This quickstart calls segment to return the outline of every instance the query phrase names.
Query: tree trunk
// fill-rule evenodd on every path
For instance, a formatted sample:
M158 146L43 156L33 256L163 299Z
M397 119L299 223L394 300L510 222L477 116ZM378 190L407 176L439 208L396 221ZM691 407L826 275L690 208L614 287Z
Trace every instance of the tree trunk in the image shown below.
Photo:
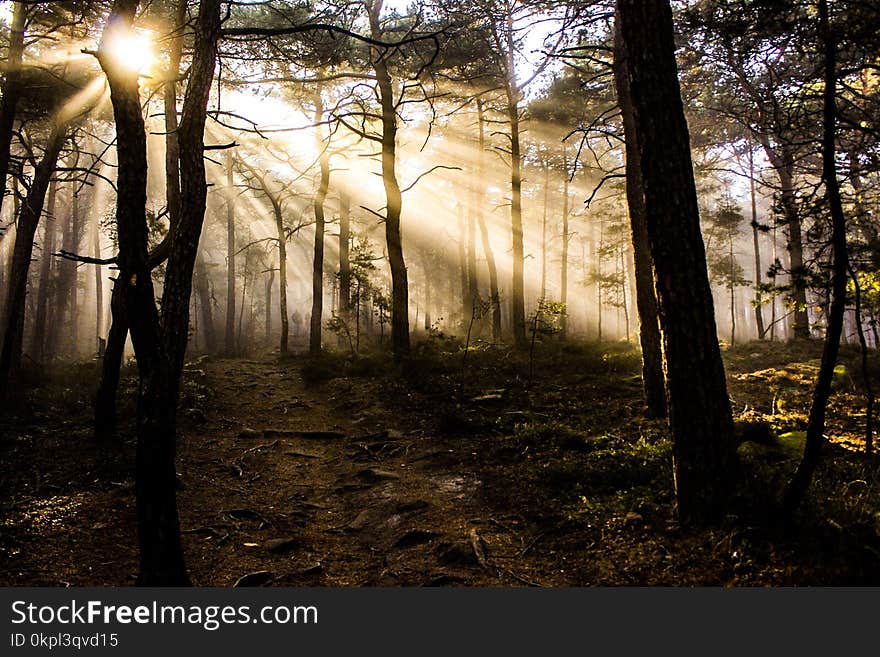
M58 158L65 141L68 125L64 123L56 123L53 127L42 158L35 169L28 194L20 209L11 263L6 304L4 340L0 357L0 400L6 400L21 366L28 275L32 258L35 234L42 214L48 188L57 165Z
M549 162L544 162L543 189L543 202L541 246L541 260L542 264L541 275L541 287L540 298L542 302L546 299L547 285L547 241L549 194Z
M106 41L117 30L130 30L139 3L135 0L115 0L99 50L99 60L107 76L116 125L118 166L116 219L119 245L119 274L118 281L137 359L140 380L138 403L138 440L136 466L136 488L140 559L139 585L188 584L181 547L176 502L174 411L167 393L170 363L163 348L147 250L146 197L147 173L146 138L139 94L137 74L103 54Z
M57 222L54 214L57 186L56 180L52 180L48 192L46 219L44 225L43 242L41 246L39 286L36 312L32 334L32 350L35 360L45 367L47 363L44 347L46 343L48 307L50 296L54 287L52 279L52 264L57 228Z
M111 322L102 362L102 372L95 403L95 436L98 441L105 443L111 440L116 434L117 423L116 400L120 377L120 373L128 331L128 323L125 316L125 304L123 286L118 277L113 282L110 302Z
M569 231L569 177L567 169L568 163L565 145L563 145L562 159L563 163L563 199L562 222L562 245L560 271L560 301L562 305L563 313L561 319L561 335L564 339L567 335L568 321L568 310L567 306L568 298L568 264L569 242L570 238Z
M476 232L475 209L471 208L468 213L467 226L467 249L468 295L469 302L468 305L469 313L469 317L475 317L478 312L480 296L479 292L476 253Z
M329 141L325 142L320 133L324 115L323 101L320 86L315 95L315 111L314 118L316 145L319 150L320 174L319 184L314 200L315 229L312 284L312 306L310 322L309 352L312 356L320 355L322 343L323 307L323 279L324 259L325 211L324 204L328 193L330 174Z
M235 284L236 280L235 265L235 217L234 194L233 165L233 156L231 152L227 155L226 166L226 179L225 198L226 202L227 256L227 287L225 329L225 354L230 357L235 355L235 312L236 301Z
M271 345L272 326L272 291L274 284L274 276L275 270L270 268L266 282L265 295L265 343L268 347Z
M79 317L78 306L79 288L78 284L79 274L79 267L77 263L69 263L73 265L69 271L69 276L66 283L69 308L68 328L70 337L70 352L73 358L78 358L80 354L79 343ZM70 252L79 253L83 234L82 228L83 224L79 191L75 186L72 191L70 218L69 222L71 235Z
M287 259L286 236L283 223L283 217L281 207L273 200L273 208L278 238L279 262L279 301L281 332L279 348L281 356L287 355L289 348L289 320L287 298Z
M213 305L208 272L203 258L199 254L197 261L195 276L198 298L199 308L201 312L202 327L202 331L205 341L205 348L208 353L216 353L217 349L216 333L212 308Z
M459 202L457 206L458 251L461 309L461 320L462 330L466 330L470 317L470 306L468 302L469 295L466 235L466 225L464 217L464 208L463 204Z
M634 114L628 87L627 55L620 32L620 21L616 21L615 30L614 72L626 139L625 148L626 158L626 190L632 236L636 301L639 318L639 333L642 356L643 385L648 415L652 417L665 417L667 412L661 336L658 320L658 306L655 288L654 271L648 232L644 192Z
M524 238L522 218L521 181L521 162L518 91L511 81L508 85L508 119L510 123L511 136L511 215L513 271L512 280L512 297L511 320L515 346L519 349L527 349L529 344L526 333L524 289Z
M795 309L792 330L794 338L810 338L809 320L806 308L806 278L803 257L802 226L797 207L794 173L795 160L792 145L783 144L778 153L772 146L766 134L758 133L757 136L770 162L780 181L780 201L788 235L789 266Z
M647 227L657 281L660 321L665 344L670 425L673 438L673 461L679 519L685 523L700 523L717 519L725 511L735 458L732 415L717 336L692 166L688 130L683 110L676 63L672 14L668 0L618 0L617 13L627 57L626 81L632 106L645 199Z
M754 153L750 144L749 149L749 171L751 206L751 223L753 238L753 244L755 268L755 294L754 301L756 325L759 339L764 340L766 332L763 315L763 301L761 289L762 282L760 245L759 238L759 225L757 215L757 198L754 165Z
M783 502L783 509L789 517L797 508L805 496L814 472L820 461L824 442L825 416L840 345L846 302L847 271L848 261L845 218L837 174L836 157L836 137L837 43L830 24L827 0L819 0L820 32L824 48L823 131L822 147L823 179L825 190L825 198L832 220L833 265L831 298L822 357L812 400L807 428L804 455L792 479L786 489Z
M501 307L496 262L483 212L482 203L485 199L484 167L485 138L485 122L483 102L477 98L479 137L479 143L477 183L479 190L477 213L477 219L484 253L486 257L490 284L490 298L492 306L492 324L493 342L497 343L501 341L502 333L502 326Z
M386 198L385 230L392 285L392 349L395 360L405 359L410 353L410 344L408 306L408 279L402 246L401 227L402 197L396 173L396 150L397 118L392 79L387 64L384 51L374 47L372 52L381 108L382 126L381 142L382 148L382 176ZM368 5L372 39L382 38L379 12L382 4L371 1Z
M352 296L351 283L350 244L351 240L350 223L350 198L346 189L340 187L339 204L340 224L339 243L339 313L342 320L347 324L351 318L351 302Z
M95 265L96 316L96 349L99 356L103 350L100 347L100 343L103 338L104 310L103 269L102 265ZM93 239L93 244L94 258L101 259L101 233L100 216L94 212Z
M10 30L7 61L0 102L0 210L5 199L7 180L9 173L10 153L17 107L20 96L22 57L24 49L24 34L29 3L23 2L14 2Z

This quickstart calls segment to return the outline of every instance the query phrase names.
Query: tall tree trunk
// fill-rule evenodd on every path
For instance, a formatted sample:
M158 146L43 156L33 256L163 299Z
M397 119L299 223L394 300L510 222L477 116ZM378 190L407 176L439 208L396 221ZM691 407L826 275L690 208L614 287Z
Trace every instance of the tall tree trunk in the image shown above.
M468 212L467 219L467 285L468 307L468 318L476 317L478 311L480 295L479 296L476 250L476 234L475 207L471 207ZM475 205L475 200L472 192L471 197L472 205Z
M788 235L789 269L793 291L792 295L795 305L794 320L792 326L793 338L810 338L809 320L806 308L806 274L803 257L803 245L801 220L797 206L794 173L795 158L792 145L782 144L777 151L771 144L766 134L758 132L757 137L780 182L780 202Z
M197 261L195 272L195 279L197 291L199 308L201 313L202 332L204 336L206 351L210 353L216 353L217 348L216 333L212 308L213 306L208 271L203 257L199 254Z
M281 356L287 355L289 347L289 321L287 297L287 254L286 235L283 223L283 217L281 207L273 200L273 208L278 238L279 262L279 301L281 332L279 347Z
M515 346L519 349L529 348L526 332L524 287L524 239L522 215L520 126L519 107L519 91L511 80L508 84L508 102L507 109L510 126L511 150L511 218L512 240L512 295L511 320ZM509 66L513 67L513 56L511 51Z
M274 286L274 278L275 270L270 268L266 282L265 295L265 342L267 346L271 345L272 325L272 290Z
M328 191L330 175L329 142L321 137L321 125L324 119L324 108L320 85L315 94L315 109L314 118L316 146L319 150L320 178L313 205L315 218L315 229L312 286L312 305L310 325L309 351L312 356L321 354L322 338L323 310L323 280L324 260L325 210L324 206Z
M465 219L464 218L464 207L462 203L458 203L457 207L458 247L459 272L460 284L461 314L461 323L464 331L466 330L470 319L470 307L468 299L469 295L467 253L466 236L467 236Z
M827 0L819 0L820 31L824 52L823 129L822 147L823 181L825 188L825 199L831 216L833 257L831 300L828 316L823 352L810 410L803 458L785 492L782 509L789 515L795 511L805 496L814 472L820 461L823 448L826 410L838 356L846 303L846 289L848 260L845 218L837 175L836 156L837 109L836 104L837 76L837 41L830 22Z
M56 168L58 159L66 138L68 124L57 121L53 126L43 155L35 169L28 194L20 209L10 269L6 307L4 339L0 359L0 400L7 399L21 366L22 358L22 348L28 277L33 251L34 239L44 205L49 184Z
M408 304L408 279L402 246L401 226L402 196L396 173L396 150L397 118L392 79L388 68L384 50L374 47L372 53L374 70L376 74L382 121L381 145L382 175L386 199L385 230L392 285L392 349L395 360L405 359L410 351ZM380 24L381 0L370 0L368 6L372 39L382 39L382 29Z
M350 198L346 189L340 187L339 198L339 210L340 220L339 243L339 306L340 316L344 322L348 323L351 318L351 301L352 297L351 282L350 244L351 240L350 217Z
M225 329L225 351L227 356L235 356L236 348L235 329L236 299L235 286L236 280L235 257L235 221L233 155L230 150L226 160L226 179L225 198L226 202L227 256L227 287Z
M24 34L29 3L24 2L14 2L9 39L7 60L0 101L0 210L5 198L10 159L11 146L18 102L20 97L22 59L24 48Z
M70 269L67 281L67 293L69 308L68 328L70 337L71 357L79 358L79 317L78 306L79 288L78 284L79 272L79 263L69 263L73 265ZM71 241L69 250L78 254L82 236L82 218L80 210L80 196L77 188L73 187L71 197L71 204L69 226L70 224Z
M139 95L137 73L106 55L106 42L118 31L124 32L130 30L139 3L135 0L115 0L99 49L99 61L107 76L116 125L118 166L116 219L119 245L119 275L118 280L137 360L140 380L138 403L138 440L136 464L136 489L140 560L139 585L173 585L188 584L181 546L176 503L176 492L174 415L176 408L168 394L170 362L163 346L147 248L146 197L147 173L146 136Z
M485 185L484 180L485 124L484 107L481 99L477 99L479 137L478 146L479 150L477 162L478 166L477 183L479 187L479 194L477 212L477 218L483 249L487 262L490 287L490 298L492 305L492 326L493 340L496 344L502 340L502 327L501 306L496 263L483 211L482 204L485 199Z
M547 287L547 243L548 221L549 191L549 162L545 162L544 167L543 186L544 190L543 197L542 229L541 244L541 259L542 263L541 276L541 287L540 298L542 302L546 299Z
M620 21L616 21L614 48L614 72L626 139L625 147L626 161L626 191L632 237L636 302L639 318L639 335L642 354L642 369L645 400L649 417L665 417L667 412L665 382L663 367L662 343L658 319L659 313L655 288L654 271L647 225L645 198L634 115L628 85L627 53L620 32Z
M718 519L727 505L735 458L732 416L715 324L713 303L699 221L699 211L692 167L688 129L683 110L676 63L672 13L668 0L617 0L617 13L627 57L627 86L632 105L645 200L647 225L659 295L660 322L665 344L670 425L673 437L673 462L679 518L685 523L699 523Z
M762 284L761 261L759 234L759 226L757 212L757 197L754 164L754 153L751 145L749 145L749 171L751 206L751 221L755 268L755 294L754 301L756 325L759 339L764 340L766 332L763 315L763 300L761 288Z
M103 269L102 265L95 265L96 318L96 348L99 354L102 351L99 346L100 342L103 339L104 307ZM101 233L100 216L93 212L94 217L93 232L93 246L94 258L101 259Z
M178 134L179 125L177 111L177 86L183 42L183 28L186 17L187 0L178 0L174 14L175 35L169 45L169 66L163 86L163 97L165 132L165 167L166 199L170 228L163 241L148 254L148 264L151 271L167 260L170 250L171 239L180 214L180 150ZM111 294L111 321L102 364L102 373L95 401L95 434L101 440L108 440L116 434L116 399L120 377L120 370L129 328L125 307L124 290L116 277ZM102 266L96 265L96 275L98 340L102 334L103 313ZM96 218L94 238L95 257L100 257L100 220Z
M55 248L55 241L57 229L57 223L54 214L57 186L56 180L52 180L48 192L46 219L44 223L43 242L41 246L39 286L36 312L32 334L32 350L35 360L43 366L47 364L46 354L44 349L46 342L48 305L53 286L52 281L52 253Z
M106 443L116 435L117 420L116 401L125 346L128 333L128 324L125 314L125 304L123 284L118 277L113 280L110 304L111 322L103 357L101 378L95 399L95 437L100 442Z
M568 321L568 265L569 243L570 238L569 231L569 182L567 153L565 145L563 144L562 160L563 164L563 199L562 222L562 245L560 271L560 300L563 310L561 321L561 334L564 339L567 335Z
M788 231L788 245L790 265L790 273L794 290L794 301L796 306L792 328L794 338L810 338L809 320L807 311L806 290L806 272L804 263L801 219L797 211L793 175L794 160L792 154L788 154L784 157L786 163L780 174L782 185L782 205Z

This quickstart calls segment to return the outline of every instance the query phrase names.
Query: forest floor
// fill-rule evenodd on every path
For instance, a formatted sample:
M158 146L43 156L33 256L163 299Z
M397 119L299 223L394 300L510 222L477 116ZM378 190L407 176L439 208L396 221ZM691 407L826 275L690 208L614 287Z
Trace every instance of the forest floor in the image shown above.
M747 441L740 446L742 485L729 517L717 528L684 531L675 523L669 442L664 422L643 419L639 353L622 344L539 343L533 360L502 348L480 347L465 354L454 340L434 337L417 345L412 362L401 371L379 353L354 360L335 353L316 361L305 357L197 358L187 366L181 410L178 470L182 541L194 584L208 586L273 585L355 586L366 585L568 586L573 585L803 585L880 584L880 481L877 464L859 453L864 414L857 350L846 349L837 372L827 432L832 441L798 522L786 527L774 523L771 500L797 463L821 344L747 344L725 351L731 399ZM90 431L90 406L98 365L83 362L30 389L18 410L3 418L0 452L0 585L131 585L137 569L132 433L134 373L129 365L121 394L121 443L98 450Z

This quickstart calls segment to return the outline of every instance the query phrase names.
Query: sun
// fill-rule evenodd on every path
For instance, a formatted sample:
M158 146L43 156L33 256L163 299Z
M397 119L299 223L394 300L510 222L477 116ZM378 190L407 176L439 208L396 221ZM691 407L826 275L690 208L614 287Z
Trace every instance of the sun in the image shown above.
M103 45L102 50L117 63L132 71L139 73L145 73L156 63L156 56L152 47L151 33L146 30L120 30L110 35Z

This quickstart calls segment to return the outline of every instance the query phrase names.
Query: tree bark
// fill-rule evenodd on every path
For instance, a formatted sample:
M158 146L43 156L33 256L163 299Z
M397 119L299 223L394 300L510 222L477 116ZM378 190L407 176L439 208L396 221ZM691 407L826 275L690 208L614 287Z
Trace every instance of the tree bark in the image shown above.
M100 354L101 350L99 347L100 341L103 337L104 311L103 268L101 265L95 265L96 314L96 351ZM93 245L94 257L98 259L101 258L101 233L100 216L94 212L93 239Z
M519 90L513 81L513 61L512 44L510 44L511 51L509 59L510 79L507 86L508 102L507 109L510 126L511 156L511 219L512 241L512 297L511 320L515 346L521 350L529 347L526 331L524 289L524 237L522 217L521 174L520 122L519 111Z
M626 53L628 94L631 100L645 199L647 227L657 282L660 321L665 344L670 427L673 435L673 462L679 518L684 524L714 521L723 514L730 492L735 456L732 416L715 324L713 303L699 221L699 212L691 158L688 130L683 110L676 63L672 13L668 0L617 0L617 16Z
M481 236L483 250L486 257L489 276L490 290L490 298L492 305L492 326L493 340L496 344L501 341L502 333L502 326L501 307L496 263L483 211L482 204L485 194L484 172L485 132L485 121L483 104L481 99L477 99L479 137L478 146L479 150L477 163L478 165L477 182L480 191L477 210L477 220Z
M408 278L402 246L401 228L402 196L396 173L396 152L397 114L392 81L383 50L373 46L372 53L374 70L376 74L382 122L381 145L382 176L386 199L385 228L387 249L392 281L392 349L395 360L399 361L406 358L410 352L409 318L408 313ZM371 0L367 2L372 39L381 39L382 33L380 22L381 1Z
M24 34L28 9L28 2L14 2L10 31L7 60L0 101L0 210L5 199L7 180L9 173L10 153L17 108L20 95L22 59L24 48Z
M315 229L312 286L312 308L310 322L310 328L309 351L312 356L320 355L322 342L323 305L324 240L325 236L325 203L328 191L330 178L329 143L322 139L320 132L324 116L324 109L320 86L315 95L315 109L314 118L316 146L319 150L320 176L318 188L313 202L315 219Z
M755 268L755 296L754 301L756 325L759 339L764 340L766 332L763 314L763 298L761 290L762 280L761 266L762 267L759 236L759 225L757 215L757 197L754 164L754 153L750 144L749 149L749 171L751 206L751 221Z
M350 198L346 189L340 189L339 204L340 223L339 242L339 304L340 316L345 323L349 322L351 318L351 274L350 251L351 232L350 221Z
M230 150L226 162L226 179L225 198L226 202L227 256L227 288L225 326L225 352L228 357L234 356L236 352L235 320L236 308L236 294L235 290L236 282L235 255L235 218L233 156Z
M274 284L274 278L275 270L270 268L266 282L265 295L265 343L267 346L271 346L272 324L272 291Z
M562 221L562 245L560 271L560 301L562 305L563 313L561 317L561 335L564 339L567 335L568 321L568 260L570 235L569 234L569 182L567 152L563 144L562 160L563 166L563 198Z
M111 321L102 362L101 378L95 399L95 418L94 427L96 439L102 443L107 443L116 436L117 420L116 400L125 346L128 334L128 323L125 316L125 303L123 285L118 277L113 280L110 303Z
M195 279L198 297L199 308L201 315L202 331L205 341L205 348L208 353L216 353L217 347L216 333L212 306L213 307L209 276L203 257L199 254L197 261L195 272Z
M665 382L663 367L662 342L658 320L659 313L655 288L654 271L647 222L644 187L639 157L639 151L634 114L628 86L627 53L620 32L620 21L616 21L615 30L614 72L626 139L625 145L626 163L626 190L632 236L636 301L639 317L639 333L642 356L643 385L648 415L652 417L666 417L667 412Z
M287 260L286 237L283 222L283 217L280 205L272 198L273 210L278 238L279 264L279 301L281 332L279 347L281 356L287 355L289 348L289 320L287 298Z

